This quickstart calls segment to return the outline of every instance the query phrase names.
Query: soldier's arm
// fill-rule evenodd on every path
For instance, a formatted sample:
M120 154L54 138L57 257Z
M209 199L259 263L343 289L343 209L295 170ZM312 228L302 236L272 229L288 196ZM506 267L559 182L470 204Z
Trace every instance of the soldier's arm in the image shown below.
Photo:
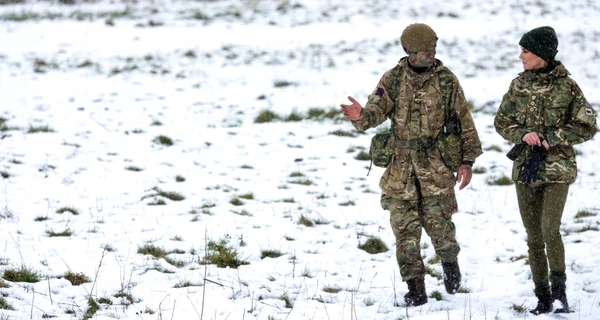
M390 71L388 71L382 76L373 92L368 97L368 101L364 108L363 108L359 119L351 121L352 125L359 131L364 131L370 128L376 127L386 121L394 106L394 102L390 97L390 90L398 90L398 88L389 88L388 82Z
M549 146L554 146L561 145L565 146L578 144L586 141L592 139L598 130L596 119L596 112L585 98L581 90L577 84L573 81L572 88L573 98L568 109L567 120L564 125L555 127L546 127L544 131L544 137L548 142Z
M459 118L462 130L463 144L463 162L472 164L478 156L482 154L482 149L481 144L476 127L471 114L462 88L456 77L454 77L451 101L452 105L456 111Z
M516 117L517 113L517 106L512 98L513 94L512 91L513 83L511 83L509 90L503 97L502 101L494 119L494 125L498 134L506 140L515 144L521 143L524 135L530 132L530 131L519 123Z

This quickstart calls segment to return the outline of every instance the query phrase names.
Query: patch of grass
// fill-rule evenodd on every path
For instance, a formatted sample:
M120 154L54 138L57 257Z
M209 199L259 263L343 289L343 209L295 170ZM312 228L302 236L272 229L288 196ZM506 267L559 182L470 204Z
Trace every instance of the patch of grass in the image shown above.
M169 137L164 135L160 135L156 137L155 137L153 141L155 143L165 146L171 146L174 144L173 140Z
M268 258L277 258L285 254L281 252L281 251L273 249L267 249L265 250L261 250L261 259Z
M62 207L56 210L57 215L58 214L61 214L67 212L69 212L74 215L79 215L79 211L76 209L72 207L68 207Z
M6 171L0 171L0 176L5 179L8 179L11 175Z
M285 308L289 308L289 309L293 308L293 304L291 300L287 294L285 294L280 297L285 303Z
M361 151L353 158L360 161L369 161L371 160L371 156L367 152L363 151Z
M254 120L254 123L267 123L279 120L281 119L281 117L272 111L268 110L262 110Z
M13 306L2 296L0 296L0 309L7 310L15 310ZM8 319L7 317L6 319Z
M312 227L314 226L314 222L310 219L303 215L302 214L298 221L298 224L303 225L307 227Z
M7 284L9 283L7 283L1 279L0 280L0 288L8 288L11 287Z
M143 171L143 169L139 167L135 166L128 166L124 168L126 169L125 170L137 172L139 172Z
M343 290L338 286L334 286L328 285L324 287L321 289L325 292L330 293L338 293Z
M71 231L70 228L66 228L65 230L58 232L55 231L51 229L45 231L46 235L49 237L69 237L73 235L72 229Z
M581 210L579 211L578 211L574 218L577 219L579 219L589 217L594 217L598 214L590 211L585 210Z
M354 206L355 204L355 202L350 200L345 202L339 203L340 206Z
M288 181L289 183L302 185L307 186L313 185L314 184L312 180L308 179L300 179L298 180L294 180Z
M233 248L226 239L221 239L220 241L216 242L212 240L207 244L207 249L208 249L204 258L204 261L210 263L215 264L217 267L222 268L228 267L236 269L240 266L249 264L250 263L240 258L236 249Z
M359 245L358 248L367 252L371 254L375 254L379 253L386 252L389 250L387 246L380 238L374 237L369 237L365 242L365 243Z
M430 295L429 297L435 299L436 301L440 301L443 300L443 297L441 292L437 290L434 290Z
M185 177L184 177L180 175L176 175L175 180L176 182L181 183L179 182L184 182L186 181Z
M35 283L40 281L40 276L37 272L22 265L22 266L16 269L5 269L2 278L8 281L14 282L18 282Z
M514 183L511 178L505 175L501 175L503 176L495 177L489 177L486 179L486 183L491 186L504 186L513 185Z
M146 255L150 255L158 259L166 257L168 253L162 248L160 247L155 246L152 244L146 244L140 247L139 246L137 253L143 254Z
M71 271L67 271L63 276L65 279L69 281L72 285L76 286L85 283L91 282L91 279L83 273L75 273Z
M98 303L108 305L112 305L113 303L111 299L107 297L101 297L98 299Z
M436 279L441 280L443 279L443 275L435 270L432 266L428 265L426 266L425 267L425 273Z
M510 308L511 309L520 314L523 314L527 312L528 310L528 308L524 306L524 303L520 304L521 305L515 304L513 303Z
M354 133L349 131L340 130L336 130L329 133L329 134L338 136L343 137L356 137L358 136Z
M244 205L244 202L242 201L237 197L234 198L230 200L230 204L234 205L235 206L240 206Z
M484 167L474 167L473 170L473 174L485 174L487 171L488 170Z
M232 213L242 216L246 216L251 217L254 215L252 213L244 209L240 211L237 211L231 210Z
M162 190L157 187L155 187L151 189L152 193L148 195L143 196L142 199L143 200L147 198L151 198L154 197L155 199L154 205L162 205L166 204L162 199L158 199L158 197L160 197L168 199L174 201L181 201L185 199L185 196L178 192L166 191Z
M113 295L113 297L122 299L121 300L123 305L130 305L135 303L136 302L131 293L127 293L121 290L117 293Z
M55 130L51 128L47 125L36 126L30 125L27 131L27 133L48 133L55 132Z
M294 85L294 83L289 81L283 80L275 80L273 86L276 88L280 88Z
M284 121L289 122L298 122L304 120L303 116L301 114L294 110L284 119Z
M181 280L180 282L174 285L174 288L180 288L191 287L195 286L198 287L202 286L201 284L190 282L192 281L186 280Z
M248 200L253 200L254 198L253 193L246 193L248 194L240 195L239 198L240 198Z

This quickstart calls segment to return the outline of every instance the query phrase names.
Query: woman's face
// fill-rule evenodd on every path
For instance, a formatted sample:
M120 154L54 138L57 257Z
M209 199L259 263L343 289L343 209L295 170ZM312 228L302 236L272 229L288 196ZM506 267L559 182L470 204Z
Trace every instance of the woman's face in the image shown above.
M521 48L521 52L519 56L519 58L522 62L524 71L525 70L533 70L542 68L547 66L548 65L547 61L544 60L526 49L522 47Z

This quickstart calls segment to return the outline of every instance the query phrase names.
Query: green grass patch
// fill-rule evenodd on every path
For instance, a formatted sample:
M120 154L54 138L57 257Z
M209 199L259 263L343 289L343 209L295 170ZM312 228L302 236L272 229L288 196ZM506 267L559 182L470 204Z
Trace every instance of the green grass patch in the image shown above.
M146 244L140 247L139 246L137 253L146 255L150 255L157 259L164 258L166 257L168 253L162 248L156 246L152 244Z
M491 186L504 186L513 185L514 183L511 178L505 175L501 175L503 176L493 177L489 177L486 179L486 183Z
M310 219L303 215L302 214L298 221L298 224L303 225L308 227L312 227L314 226L314 222Z
M40 275L35 271L22 265L21 267L13 269L5 269L2 278L8 281L14 282L18 282L35 283L40 281Z
M69 281L72 285L76 286L85 283L91 282L91 279L83 273L75 273L71 271L67 271L63 276L65 279Z
M154 143L164 146L171 146L174 144L173 140L169 137L164 135L160 135L156 137L153 140Z
M66 228L65 230L57 232L51 229L45 231L46 235L49 237L69 237L73 235L72 229L71 231L70 228Z
M254 123L267 123L279 120L282 118L271 110L262 110L257 116L254 120Z
M226 239L223 239L217 242L212 240L207 244L207 251L203 261L206 263L211 263L216 265L217 267L222 268L228 267L236 269L240 266L250 264L238 256L237 250L230 245Z
M76 209L72 207L65 206L58 209L56 211L57 214L61 214L67 212L68 212L74 215L79 215L79 211Z
M389 249L385 243L379 238L375 237L369 237L365 242L365 243L359 245L358 248L367 252L371 254L376 254L384 252L387 252Z
M55 130L46 125L36 126L30 125L27 131L27 133L48 133L55 132Z
M281 251L273 249L264 249L266 250L261 250L261 259L268 258L277 258L285 254L281 252Z

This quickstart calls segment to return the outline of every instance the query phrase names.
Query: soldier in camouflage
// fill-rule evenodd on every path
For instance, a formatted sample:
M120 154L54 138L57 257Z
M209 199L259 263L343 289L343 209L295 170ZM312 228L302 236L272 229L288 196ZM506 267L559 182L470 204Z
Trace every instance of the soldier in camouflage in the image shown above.
M591 139L598 130L596 122L596 112L586 100L580 88L560 61L555 60L558 44L558 40L554 28L543 26L532 30L524 34L519 43L521 47L520 57L524 71L512 81L508 90L503 99L495 117L494 123L496 130L503 138L512 143L526 145L523 152L513 161L512 178L515 182L519 209L526 232L530 266L535 287L534 292L539 302L531 312L535 314L548 313L553 310L553 301L559 300L563 306L555 312L569 312L566 290L565 253L560 231L561 218L568 193L569 185L575 181L577 174L576 158L573 146ZM533 170L530 179L522 179L524 171ZM543 156L532 162L536 155L541 152ZM531 168L533 162L535 168Z
M424 283L425 269L420 250L422 228L429 235L437 255L441 258L444 272L444 284L448 293L453 294L460 288L461 276L457 257L461 248L457 242L452 216L457 210L454 188L458 180L461 190L469 184L472 176L472 166L478 156L482 153L480 141L462 89L456 76L435 57L437 36L428 25L417 23L408 26L401 35L401 43L408 56L402 57L394 68L384 73L364 108L353 97L347 97L353 104L341 104L342 112L355 128L361 131L376 127L390 118L395 131L395 151L389 164L380 180L382 209L390 211L390 221L396 240L396 253L402 279L407 282L409 290L404 299L407 306L417 306L428 302ZM462 126L463 150L463 161L456 175L445 165L434 142L444 123L444 112L446 105L455 112Z

